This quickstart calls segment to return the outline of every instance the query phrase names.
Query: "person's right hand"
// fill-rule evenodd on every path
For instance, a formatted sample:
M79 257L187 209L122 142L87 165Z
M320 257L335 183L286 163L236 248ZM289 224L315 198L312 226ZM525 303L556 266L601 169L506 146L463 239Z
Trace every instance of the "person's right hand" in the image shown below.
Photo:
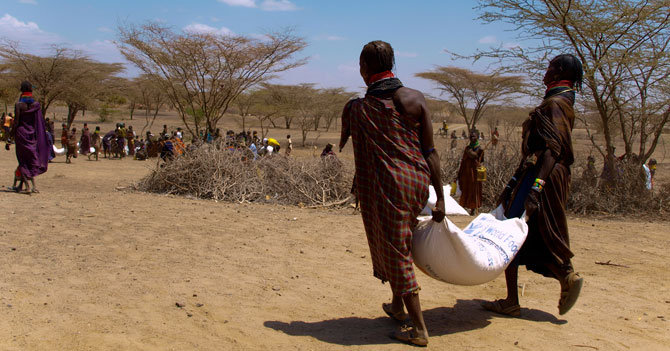
M445 207L445 203L444 199L438 199L436 202L435 208L432 209L432 220L439 223L440 222L444 219L446 212Z

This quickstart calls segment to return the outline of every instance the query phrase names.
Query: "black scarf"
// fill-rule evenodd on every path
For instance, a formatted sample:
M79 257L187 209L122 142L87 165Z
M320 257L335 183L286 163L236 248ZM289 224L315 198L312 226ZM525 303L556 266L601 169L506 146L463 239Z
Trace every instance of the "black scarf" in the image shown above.
M376 97L380 97L388 93L388 92L392 92L404 86L398 78L388 78L386 79L382 79L373 83L368 87L366 95L370 95Z
M565 87L560 86L548 90L543 98L546 99L559 94L569 98L572 104L574 104L576 96L575 90Z

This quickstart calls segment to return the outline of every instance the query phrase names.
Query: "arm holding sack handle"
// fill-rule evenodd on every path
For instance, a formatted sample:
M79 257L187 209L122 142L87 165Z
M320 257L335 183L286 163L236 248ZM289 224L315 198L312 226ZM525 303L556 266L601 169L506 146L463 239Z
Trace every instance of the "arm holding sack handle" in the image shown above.
M422 95L420 107L421 109L421 120L420 133L421 151L426 161L430 171L430 179L436 193L437 199L435 207L432 211L433 220L436 222L442 222L445 216L445 203L442 183L441 178L440 160L437 152L434 147L432 120Z

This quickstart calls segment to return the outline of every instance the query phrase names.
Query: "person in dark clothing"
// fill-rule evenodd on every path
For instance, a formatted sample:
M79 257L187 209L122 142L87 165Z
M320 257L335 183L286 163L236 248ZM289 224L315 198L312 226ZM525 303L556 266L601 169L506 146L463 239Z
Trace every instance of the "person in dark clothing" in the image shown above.
M567 220L565 211L570 184L570 167L574 161L571 133L574 125L575 114L573 107L575 100L575 91L581 87L583 72L581 62L574 55L560 55L551 60L543 80L547 88L543 101L522 125L522 143L521 150L523 158L519 167L499 198L499 202L503 204L507 218L527 216L529 230L528 237L515 258L505 271L507 287L507 295L506 299L483 303L483 307L497 313L513 316L520 316L520 310L517 281L519 265L525 265L528 270L556 279L560 282L559 314L564 315L574 306L581 290L583 279L574 271L571 260L574 255L570 248Z

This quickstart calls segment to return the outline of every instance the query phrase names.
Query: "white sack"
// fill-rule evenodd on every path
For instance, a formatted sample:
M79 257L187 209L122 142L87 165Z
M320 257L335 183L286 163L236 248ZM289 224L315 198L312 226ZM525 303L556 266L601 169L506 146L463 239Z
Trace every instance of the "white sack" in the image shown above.
M54 145L52 145L54 153L59 156L65 155L66 150L64 149L66 148L58 148Z
M447 283L459 285L476 285L485 283L494 279L504 271L519 250L526 238L528 231L528 227L524 220L516 218L512 219L504 219L502 209L498 208L491 214L481 214L463 230L459 228L446 218L440 223L433 222L429 217L419 218L419 223L413 233L412 252L415 265L425 273L433 278ZM504 220L498 220L494 215L498 216Z
M464 208L460 206L456 200L450 196L450 192L451 186L447 185L443 187L443 191L445 198L445 214L448 215L470 215ZM429 188L429 196L427 204L421 212L421 215L426 215L428 216L432 215L432 208L434 208L437 200L437 196L434 188L432 185Z

